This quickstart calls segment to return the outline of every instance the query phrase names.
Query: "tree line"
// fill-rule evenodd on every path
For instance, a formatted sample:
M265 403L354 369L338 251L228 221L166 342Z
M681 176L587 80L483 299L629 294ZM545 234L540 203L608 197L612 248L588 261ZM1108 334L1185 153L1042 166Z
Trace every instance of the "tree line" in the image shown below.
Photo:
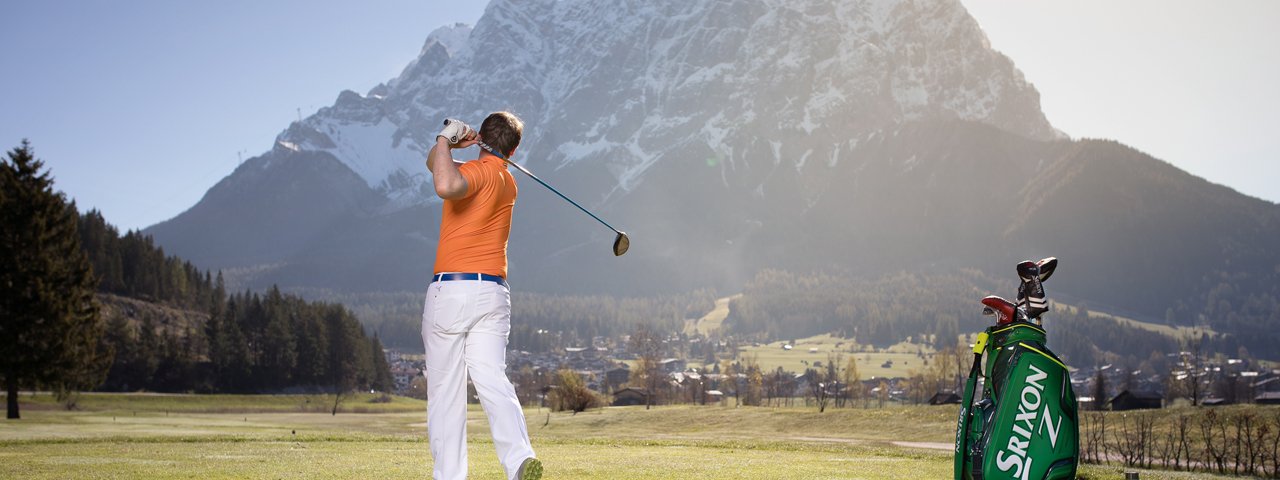
M553 351L559 348L588 345L596 337L616 338L627 335L641 325L660 331L682 331L686 319L699 317L714 308L716 296L712 290L704 290L650 297L615 297L603 295L557 295L517 291L512 294L512 328L509 338L509 348L537 353ZM307 296L347 305L371 331L377 332L388 347L404 351L421 353L423 349L420 333L424 295L416 292L341 294L332 292L310 291Z
M108 319L107 333L102 340L105 347L115 352L115 358L100 389L107 391L219 392L224 393L343 392L366 390L391 391L393 383L379 338L366 336L358 320L342 305L307 301L299 297L281 293L277 286L262 294L248 291L229 295L224 294L219 280L214 287L215 296L222 299L202 322L165 319L153 312L137 312L135 316L115 315Z
M347 391L357 389L390 390L393 384L379 338L367 336L354 314L340 304L307 301L295 295L283 294L275 285L264 294L247 291L228 295L221 272L215 278L176 256L168 256L148 236L134 230L122 235L95 210L79 216L78 231L84 249L99 281L98 291L206 313L166 324L156 323L164 317L140 312L143 308L112 315L102 341L103 347L117 355L99 389L111 391L143 391L252 393L298 390L319 391Z
M310 302L274 287L262 294L247 291L228 295L220 272L216 277L175 256L168 256L148 236L133 230L122 235L96 211L80 214L75 204L53 188L53 178L25 141L0 163L0 292L0 374L7 392L10 418L17 418L18 388L48 388L65 399L82 390L193 392L275 392L296 390L335 392L338 403L346 392L368 389L389 391L393 384L378 336L368 337L353 312L338 303Z
M162 248L156 245L151 237L138 231L129 231L121 235L117 228L109 224L100 212L95 209L79 216L77 229L80 245L87 255L98 282L97 291L206 312L211 311L225 299L225 293L220 297L215 290L214 280L208 271L202 271L190 263L176 256L167 256Z
M1280 342L1280 334L1274 326L1280 324L1280 268L1260 262L1250 262L1251 271L1231 272L1216 271L1202 277L1197 294L1166 309L1166 322L1172 325L1196 326L1210 324L1216 331L1232 333L1240 345L1257 354L1264 354L1270 358L1274 357Z

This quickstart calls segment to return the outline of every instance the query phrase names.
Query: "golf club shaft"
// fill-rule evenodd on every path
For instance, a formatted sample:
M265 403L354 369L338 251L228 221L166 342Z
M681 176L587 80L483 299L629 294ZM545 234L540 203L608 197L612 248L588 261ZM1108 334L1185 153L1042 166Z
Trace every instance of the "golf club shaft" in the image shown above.
M503 159L507 163L515 167L539 183L576 207L616 233L621 233L615 228L566 196L540 179L535 175L524 167L516 163L509 160Z
M616 233L621 235L622 233L594 214L569 198L550 185L543 181L526 168L510 160L505 156L486 144L478 141L477 144L484 150L498 157L508 164L513 166L548 189L593 218Z

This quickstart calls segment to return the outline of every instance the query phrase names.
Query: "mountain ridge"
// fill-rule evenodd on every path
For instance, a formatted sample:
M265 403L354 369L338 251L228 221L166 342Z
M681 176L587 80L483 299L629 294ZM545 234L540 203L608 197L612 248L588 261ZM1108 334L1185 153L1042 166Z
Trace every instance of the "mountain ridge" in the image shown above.
M663 151L654 141L675 127L697 132L694 137L734 162L734 139L726 136L744 123L767 122L757 108L773 109L762 99L790 95L778 108L792 120L768 128L811 134L844 103L870 113L853 119L865 133L891 119L908 120L942 115L981 120L1037 138L1060 137L1039 111L1038 95L1005 56L991 50L985 36L959 3L882 0L863 8L826 6L820 2L728 2L694 6L656 6L636 1L618 5L589 1L555 2L494 2L474 29L457 25L432 32L421 53L398 77L370 90L370 96L344 91L335 103L285 130L277 141L305 150L328 151L366 179L373 188L417 194L416 202L431 203L431 195L419 188L426 175L412 168L425 153L442 116L482 117L489 110L474 99L498 98L527 119L525 157L561 168L602 155L619 188L628 191ZM775 27L798 33L817 28L839 41L834 47L801 35L768 35ZM707 95L706 84L724 83L715 98L721 107L702 108L685 100ZM985 65L1002 73L980 80L965 77L962 62ZM806 100L792 84L821 84L823 89ZM400 170L410 179L405 188L395 188L384 181ZM936 39L919 31L946 27L957 30ZM393 139L390 148L369 143ZM805 57L827 58L810 66ZM671 31L692 31L682 37Z
M613 236L541 188L522 188L509 247L514 288L543 293L665 294L706 287L734 292L765 267L804 272L836 267L869 277L904 269L975 268L1002 279L1015 261L1057 255L1068 265L1054 287L1065 293L1187 325L1211 310L1222 277L1239 291L1279 297L1280 260L1267 239L1280 238L1280 206L1243 197L1116 142L1068 139L1043 117L1037 92L1005 56L994 50L960 3L899 0L839 4L737 0L704 4L655 5L639 2L495 0L462 44L456 42L466 27L450 26L428 41L400 76L361 95L343 91L333 105L284 129L271 150L246 162L187 213L146 230L167 248L208 268L237 269L245 286L286 285L342 291L418 291L430 274L439 219L439 200L434 198L421 160L445 115L476 121L492 109L511 108L527 120L526 140L514 158L633 237L632 252L616 259L606 250Z

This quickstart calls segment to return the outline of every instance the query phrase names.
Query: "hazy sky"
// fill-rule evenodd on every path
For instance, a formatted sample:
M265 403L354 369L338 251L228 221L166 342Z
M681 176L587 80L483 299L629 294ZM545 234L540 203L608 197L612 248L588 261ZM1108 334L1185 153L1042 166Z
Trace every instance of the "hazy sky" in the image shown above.
M1209 180L1273 202L1280 201L1280 61L1280 0L1057 0L961 0L987 33L993 47L1009 56L1041 94L1042 108L1051 124L1075 138L1108 138L1117 140Z
M195 204L209 187L231 172L240 160L268 151L275 136L291 122L333 102L343 88L362 92L392 77L417 54L427 34L438 26L456 22L474 23L483 12L483 2L380 0L356 3L291 0L199 2L137 0L126 2L17 0L0 3L0 66L0 147L7 152L25 137L53 170L59 188L75 198L83 209L98 207L111 222L123 228L142 228L171 217ZM963 0L998 49L1008 55L1039 91L1048 120L1072 137L1114 138L1213 181L1274 202L1280 200L1280 85L1280 1L1070 0Z

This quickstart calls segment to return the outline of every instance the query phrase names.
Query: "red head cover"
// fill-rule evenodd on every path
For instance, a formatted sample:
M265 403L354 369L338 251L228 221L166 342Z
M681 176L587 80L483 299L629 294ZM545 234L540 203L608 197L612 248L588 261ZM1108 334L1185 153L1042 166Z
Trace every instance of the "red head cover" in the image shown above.
M997 320L997 325L1003 325L1012 322L1015 317L1016 305L998 296L986 296L980 303L990 308L995 312Z

